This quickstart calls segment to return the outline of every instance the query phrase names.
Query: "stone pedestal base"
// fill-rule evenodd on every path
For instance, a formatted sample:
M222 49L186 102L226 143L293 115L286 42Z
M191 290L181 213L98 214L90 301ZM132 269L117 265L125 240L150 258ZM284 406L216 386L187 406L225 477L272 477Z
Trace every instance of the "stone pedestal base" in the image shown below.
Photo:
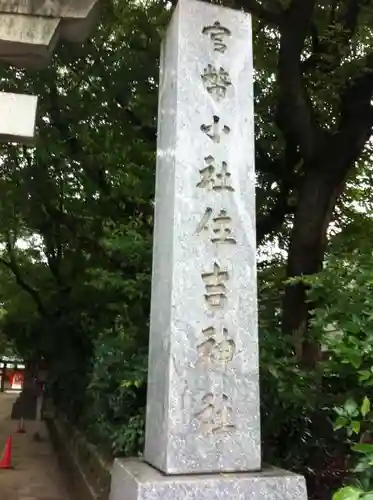
M307 494L304 477L276 468L266 468L260 472L246 473L181 475L175 476L167 476L140 460L133 459L123 460L117 459L113 465L110 500L265 500L307 500Z

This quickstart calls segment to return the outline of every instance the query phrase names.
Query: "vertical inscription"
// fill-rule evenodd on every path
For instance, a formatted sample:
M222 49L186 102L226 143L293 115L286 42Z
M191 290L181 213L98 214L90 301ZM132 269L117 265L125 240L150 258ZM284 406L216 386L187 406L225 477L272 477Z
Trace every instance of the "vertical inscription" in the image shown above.
M202 330L202 339L196 346L198 357L197 365L210 370L220 366L226 369L228 364L233 360L236 352L236 343L225 326L209 326ZM229 432L235 429L233 421L233 404L228 395L224 393L219 395L209 390L202 398L201 407L195 414L199 430L204 434L213 434L219 432ZM221 193L221 196L230 195L235 191L232 185L232 177L227 160L223 159L217 160L214 152L205 155L203 167L199 169L200 178L196 183L196 187L203 190ZM212 207L207 207L197 226L196 233L199 234L207 230L210 234L210 242L218 244L237 244L233 231L233 220L224 208L216 209ZM214 262L212 271L202 272L201 277L205 287L204 300L209 310L213 312L224 309L228 302L226 284L229 278L228 271L221 268L218 263ZM206 90L217 102L227 97L227 91L233 85L228 71L221 66L216 66L212 63L208 63L203 70L201 77ZM212 43L213 53L225 54L228 48L226 41L231 37L231 31L217 20L202 28L202 34L207 36ZM213 115L212 123L201 125L200 129L212 142L212 147L217 147L223 139L228 137L231 131L230 127L222 121L219 116Z

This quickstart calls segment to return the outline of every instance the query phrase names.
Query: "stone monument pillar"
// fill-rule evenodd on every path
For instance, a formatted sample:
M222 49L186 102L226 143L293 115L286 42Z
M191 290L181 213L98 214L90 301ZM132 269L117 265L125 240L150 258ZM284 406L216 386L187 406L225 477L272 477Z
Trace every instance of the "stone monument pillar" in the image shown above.
M0 0L0 61L22 68L32 68L37 69L46 65L50 58L56 45L60 39L80 43L85 40L97 19L99 0ZM34 138L34 134L37 100L36 96L24 95L0 92L0 141L4 142L9 141L27 143Z
M115 460L110 500L204 500L224 499L256 500L264 497L273 500L306 500L305 482L302 477L276 469L262 467L261 458L256 265L253 76L251 19L248 14L194 0L180 0L169 25L162 49L160 77L153 269L146 432L144 459Z

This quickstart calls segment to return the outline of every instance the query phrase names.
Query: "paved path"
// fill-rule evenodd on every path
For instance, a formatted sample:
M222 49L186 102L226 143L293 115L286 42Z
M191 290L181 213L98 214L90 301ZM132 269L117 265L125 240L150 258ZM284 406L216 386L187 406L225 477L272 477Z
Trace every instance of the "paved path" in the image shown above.
M69 500L70 498L65 488L63 478L59 470L58 463L51 444L48 438L48 433L43 422L37 422L25 421L26 434L16 434L17 422L10 420L11 407L17 396L0 393L0 456L7 438L11 434L13 442L13 455L12 459L14 470L0 470L0 500ZM42 442L33 441L33 433L38 430L42 438Z

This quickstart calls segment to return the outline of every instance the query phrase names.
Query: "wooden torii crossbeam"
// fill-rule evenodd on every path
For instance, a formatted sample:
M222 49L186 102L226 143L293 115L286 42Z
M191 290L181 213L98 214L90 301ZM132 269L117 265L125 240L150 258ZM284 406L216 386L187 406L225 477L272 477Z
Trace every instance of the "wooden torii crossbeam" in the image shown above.
M0 61L22 68L38 69L44 67L48 62L59 40L65 40L76 43L82 43L88 36L98 17L98 9L100 0L0 0ZM25 95L4 93L0 92L0 141L28 142L34 137L37 97Z

